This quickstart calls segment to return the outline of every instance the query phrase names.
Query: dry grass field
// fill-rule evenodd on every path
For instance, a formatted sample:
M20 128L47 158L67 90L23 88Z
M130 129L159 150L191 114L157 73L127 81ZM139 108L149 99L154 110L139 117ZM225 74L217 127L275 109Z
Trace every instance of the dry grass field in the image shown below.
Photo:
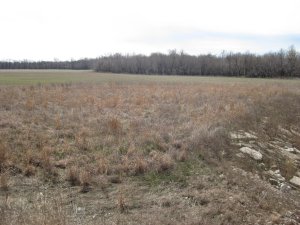
M43 224L47 225L70 224L294 224L300 224L300 188L291 179L297 179L300 175L300 80L278 80L206 77L176 77L100 74L92 72L50 71L0 71L0 224Z

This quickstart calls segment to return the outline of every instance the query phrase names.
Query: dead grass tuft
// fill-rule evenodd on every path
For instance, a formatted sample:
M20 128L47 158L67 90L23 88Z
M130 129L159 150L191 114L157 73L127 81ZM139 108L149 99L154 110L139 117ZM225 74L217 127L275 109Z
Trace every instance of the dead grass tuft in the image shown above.
M80 172L80 176L79 179L80 177L81 192L84 193L88 192L90 190L91 186L91 175L88 171L84 170Z
M0 141L0 173L4 168L5 164L7 160L7 150L4 144Z
M123 130L122 124L118 118L114 117L115 118L110 118L107 122L107 129L108 133L114 135L118 135L122 133L122 128Z
M6 171L5 173L0 174L0 190L4 191L8 191L9 189L9 175Z
M175 164L174 161L170 155L166 153L167 154L163 154L158 160L158 172L160 172L168 170L172 168L173 168L174 164Z
M31 165L27 165L25 168L24 173L24 175L28 177L32 176L36 174L36 168L35 167Z
M27 99L25 103L25 109L29 111L32 111L34 109L35 105L34 100L32 99Z
M148 167L147 163L144 158L140 157L138 157L135 159L134 166L134 174L141 174L145 173L148 169Z
M47 171L52 171L53 169L53 164L51 158L51 150L50 148L46 148L42 150L40 156L41 166Z
M117 202L117 207L121 213L122 213L126 212L127 208L125 201L124 195L122 191L119 191Z
M120 101L120 100L119 96L114 96L109 98L104 102L104 106L108 107L109 108L116 108L118 105Z
M66 180L70 182L69 183L73 186L75 186L80 185L81 181L80 182L80 177L78 168L76 166L72 166L67 172L67 176Z
M227 132L228 132L225 128L221 126L213 127L208 127L204 126L199 129L195 130L193 136L191 137L189 149L193 152L199 154L199 157L205 160L206 162L214 164L218 164L221 160L229 154L228 150L230 145L230 140Z
M187 160L188 158L188 154L187 150L182 150L178 152L176 156L176 160L180 162L183 162Z
M110 169L109 162L106 158L101 158L97 160L97 173L102 174L106 174L106 175L110 173Z

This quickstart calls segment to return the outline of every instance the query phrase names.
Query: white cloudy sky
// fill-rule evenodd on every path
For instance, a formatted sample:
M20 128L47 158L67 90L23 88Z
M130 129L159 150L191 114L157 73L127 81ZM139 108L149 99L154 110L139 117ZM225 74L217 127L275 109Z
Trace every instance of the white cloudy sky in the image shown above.
M93 57L117 52L126 53L139 53L148 54L152 52L167 52L171 49L183 50L191 54L211 53L218 54L223 50L242 51L248 51L260 53L286 48L293 44L296 48L300 47L300 0L174 0L25 0L0 0L0 59L9 59L52 60L56 58L63 60L72 58Z

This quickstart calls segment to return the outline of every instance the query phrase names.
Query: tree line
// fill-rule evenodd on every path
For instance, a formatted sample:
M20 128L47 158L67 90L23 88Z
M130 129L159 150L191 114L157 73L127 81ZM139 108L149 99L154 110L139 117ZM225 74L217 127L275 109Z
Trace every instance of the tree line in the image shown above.
M30 61L26 60L20 61L0 61L0 69L56 69L77 70L89 70L95 68L96 63L96 59L89 59L85 58L87 59L74 60L66 61L53 60L55 61Z
M300 56L293 46L286 50L282 50L275 52L259 55L253 54L248 52L242 53L223 52L219 55L208 54L195 56L187 54L182 51L171 50L168 54L154 53L149 56L141 55L129 55L115 54L99 58L95 69L99 72L126 73L135 74L149 74L172 75L203 75L234 76L257 77L300 77Z
M30 61L0 61L0 69L68 69L81 70L92 69L98 72L125 73L134 74L148 74L171 75L190 75L199 76L203 75L212 76L233 76L256 77L300 77L300 55L292 45L289 49L272 52L261 55L254 54L249 52L243 53L222 52L218 55L209 54L199 55L189 55L182 51L170 50L168 54L158 53L153 53L148 56L139 54L125 55L117 53L93 59L85 59L65 61L38 61L34 62Z

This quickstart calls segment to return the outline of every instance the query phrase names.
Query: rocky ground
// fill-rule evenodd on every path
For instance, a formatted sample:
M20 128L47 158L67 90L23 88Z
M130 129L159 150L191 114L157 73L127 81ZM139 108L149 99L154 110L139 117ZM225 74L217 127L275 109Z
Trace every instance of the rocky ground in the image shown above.
M293 145L293 140L300 140L300 133L293 129L289 130L280 127L278 137L267 141L264 138L260 137L253 132L244 132L242 131L231 133L232 144L237 146L240 152L235 155L243 160L247 160L251 159L257 161L258 171L261 177L266 180L277 189L283 192L288 192L292 189L296 189L300 188L300 150Z

